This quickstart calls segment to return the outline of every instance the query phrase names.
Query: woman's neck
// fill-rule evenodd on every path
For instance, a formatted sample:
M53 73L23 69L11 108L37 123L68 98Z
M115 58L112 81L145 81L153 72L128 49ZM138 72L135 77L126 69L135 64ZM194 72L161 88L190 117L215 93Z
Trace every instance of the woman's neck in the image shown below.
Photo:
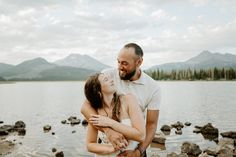
M112 104L113 94L103 94L104 103L106 104L104 104L105 106L106 107L110 108Z

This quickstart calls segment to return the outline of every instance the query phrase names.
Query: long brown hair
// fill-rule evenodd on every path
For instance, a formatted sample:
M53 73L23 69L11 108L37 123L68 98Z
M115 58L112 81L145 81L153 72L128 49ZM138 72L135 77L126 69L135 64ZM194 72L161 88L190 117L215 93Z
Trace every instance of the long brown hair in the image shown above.
M87 99L90 103L92 107L93 108L97 111L99 109L103 108L104 101L103 96L101 89L101 84L98 78L101 73L97 73L89 77L86 81L84 88L84 93ZM113 94L112 105L114 104L114 106L112 112L112 119L116 120L116 121L120 122L120 108L121 110L120 94L119 96L116 92Z

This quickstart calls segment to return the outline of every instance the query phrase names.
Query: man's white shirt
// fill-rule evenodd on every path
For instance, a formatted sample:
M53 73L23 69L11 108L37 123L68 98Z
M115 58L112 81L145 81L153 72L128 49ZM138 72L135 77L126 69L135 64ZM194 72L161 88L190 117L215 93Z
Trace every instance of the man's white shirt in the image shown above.
M159 86L158 86L156 81L154 80L149 76L143 72L141 70L141 75L139 79L134 81L125 80L121 80L119 75L119 71L116 69L106 69L101 72L108 75L113 78L117 87L117 93L121 93L126 94L131 93L137 97L139 105L143 113L145 113L145 110L159 110L160 108L160 101L161 95Z

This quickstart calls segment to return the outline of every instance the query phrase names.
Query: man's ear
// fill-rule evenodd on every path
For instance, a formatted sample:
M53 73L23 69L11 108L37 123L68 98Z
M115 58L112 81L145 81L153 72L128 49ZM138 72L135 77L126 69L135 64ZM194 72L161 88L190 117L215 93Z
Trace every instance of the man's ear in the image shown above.
M138 67L141 66L142 62L143 62L143 58L141 56L137 61L137 65Z

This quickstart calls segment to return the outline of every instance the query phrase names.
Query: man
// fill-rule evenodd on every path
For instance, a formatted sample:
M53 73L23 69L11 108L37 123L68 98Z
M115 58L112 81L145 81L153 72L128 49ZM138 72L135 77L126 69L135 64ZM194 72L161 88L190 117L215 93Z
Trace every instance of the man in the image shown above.
M104 70L104 72L110 74L113 78L116 83L118 92L125 93L131 93L135 95L138 99L140 107L146 117L146 136L144 142L140 143L135 150L129 150L125 151L118 155L120 157L124 156L129 157L146 157L146 150L152 141L156 131L159 114L160 96L160 91L156 84L156 83L153 79L143 72L141 71L140 67L142 63L143 59L143 52L140 46L134 43L129 43L124 46L119 53L117 58L118 64L118 69L114 69ZM127 141L124 136L117 132L109 128L99 128L104 131L109 140L112 144L114 148L118 150L126 145ZM91 107L88 101L85 101L81 109L82 114L89 120L90 114L97 114Z

